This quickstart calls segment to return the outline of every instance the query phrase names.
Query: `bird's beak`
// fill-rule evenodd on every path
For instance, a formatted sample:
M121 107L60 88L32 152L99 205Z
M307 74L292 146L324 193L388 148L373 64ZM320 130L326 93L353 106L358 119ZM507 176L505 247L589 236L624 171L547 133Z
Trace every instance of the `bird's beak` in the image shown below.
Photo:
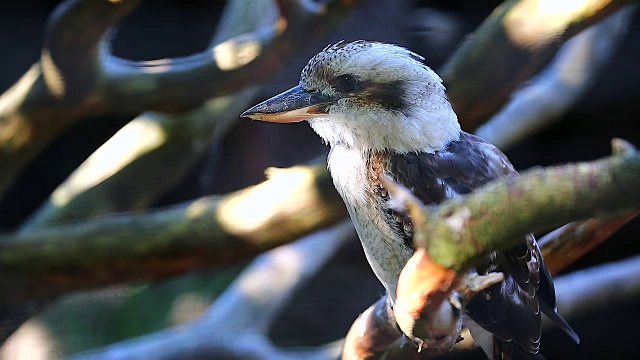
M240 116L263 121L285 123L297 122L311 118L322 116L327 114L326 109L326 105L339 99L337 98L325 96L316 91L312 92L305 91L301 84L293 88L271 98L243 112Z

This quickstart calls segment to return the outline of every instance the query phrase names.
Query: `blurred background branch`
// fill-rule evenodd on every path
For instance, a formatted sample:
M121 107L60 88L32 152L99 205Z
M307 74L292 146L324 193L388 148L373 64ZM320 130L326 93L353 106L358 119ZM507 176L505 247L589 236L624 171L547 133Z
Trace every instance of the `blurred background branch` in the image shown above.
M346 217L346 210L332 185L324 162L319 165L286 169L269 169L270 179L261 184L219 197L204 198L145 213L104 217L88 221L50 227L18 234L0 235L0 273L3 279L1 302L9 304L30 299L45 300L69 291L147 279L157 279L204 267L219 266L235 262L296 239L303 235L336 222Z
M592 85L615 55L629 29L629 24L636 9L636 5L627 5L610 16L570 38L558 51L550 63L530 80L523 83L511 93L509 101L485 123L476 128L476 134L503 149L507 148L525 139L556 121L577 102Z
M251 33L244 33L190 57L143 63L123 60L110 55L108 43L98 47L106 31L136 6L137 1L77 0L63 3L54 13L47 29L42 59L13 87L0 98L0 194L29 161L67 127L77 120L101 113L124 113L133 114L146 110L176 111L189 109L211 97L230 94L267 78L284 65L283 58L294 49L308 41L312 31L320 31L324 28L316 21L326 21L325 17L345 10L350 4L334 1L332 7L320 6L310 7L303 1L282 1L280 5L288 7L282 18L267 27L263 26ZM228 21L226 26L236 26L244 21ZM234 29L224 31L229 34L238 32ZM263 11L260 16L269 14Z
M510 0L505 2L494 11L471 36L466 39L451 56L440 72L447 85L449 97L464 129L474 129L502 107L516 88L547 64L565 41L582 30L602 19L629 2L622 0L592 0L568 3L560 7L553 1L535 0ZM497 73L489 69L501 69Z
M210 307L201 317L191 323L144 337L122 344L115 344L108 347L71 357L71 359L119 360L148 358L164 360L219 357L245 359L326 359L338 357L341 345L337 343L310 350L285 350L273 345L267 337L267 332L272 325L276 316L299 287L315 275L346 242L354 239L355 232L350 222L344 222L329 229L315 233L294 243L276 249L257 257Z
M247 358L333 358L341 345L332 341L345 335L356 314L380 297L382 290L367 265L357 242L342 243L351 231L346 224L325 232L283 251L310 258L307 266L287 268L290 256L264 255L225 291L247 257L342 220L346 215L322 165L270 171L271 179L258 186L268 165L288 168L327 153L305 124L282 127L236 121L241 110L294 84L305 61L329 42L364 38L399 43L425 56L427 64L437 69L461 40L465 40L443 68L442 74L464 126L509 149L509 156L518 168L602 157L612 136L640 143L637 121L637 56L639 39L637 10L626 1L571 2L561 8L555 1L509 0L491 13L498 1L381 1L229 1L225 7L193 1L164 5L135 1L78 0L63 2L52 14L37 48L39 61L0 97L0 225L6 234L0 235L3 295L0 317L5 336L47 303L49 308L24 324L0 349L0 358L13 360L40 352L42 358L56 358L175 325L168 330L80 355L173 358L184 344L193 355L225 354ZM579 348L545 335L542 352L553 358L635 357L638 353L612 335L637 331L626 327L637 296L637 269L634 258L610 265L597 264L623 259L639 251L634 215L615 218L605 217L567 225L543 238L546 260L556 271L574 261L567 271L597 266L557 282L561 313L568 299L576 304L572 323L584 339ZM135 280L128 284L51 299L65 291ZM253 297L237 292L243 278L257 281ZM279 269L269 277L255 275L275 256ZM184 26L190 29L174 44L167 40ZM621 228L599 251L582 255ZM18 28L25 16L8 16L6 23ZM450 355L483 358L477 352L456 350ZM17 299L35 297L48 301L16 303ZM395 349L405 356L416 351L408 346ZM153 20L160 9L174 16ZM585 276L592 277L595 288L584 286ZM11 52L21 52L10 37ZM160 279L191 271L170 281ZM384 297L378 310L387 311ZM173 20L183 11L183 23ZM603 323L613 330L602 334ZM190 271L215 265L213 270ZM217 20L215 35L208 33ZM391 331L391 343L400 335ZM287 349L303 345L310 350Z

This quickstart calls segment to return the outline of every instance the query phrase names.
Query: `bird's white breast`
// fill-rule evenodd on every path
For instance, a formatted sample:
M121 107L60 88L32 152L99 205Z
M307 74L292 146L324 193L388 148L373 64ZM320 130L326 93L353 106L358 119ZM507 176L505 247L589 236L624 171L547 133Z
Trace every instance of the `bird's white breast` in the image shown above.
M393 231L385 219L384 201L374 192L369 179L366 159L360 151L346 148L339 145L332 147L329 157L329 168L336 188L342 197L345 203L363 246L365 254L375 274L393 298L395 299L398 278L402 269L413 253L413 250L404 245L404 241Z

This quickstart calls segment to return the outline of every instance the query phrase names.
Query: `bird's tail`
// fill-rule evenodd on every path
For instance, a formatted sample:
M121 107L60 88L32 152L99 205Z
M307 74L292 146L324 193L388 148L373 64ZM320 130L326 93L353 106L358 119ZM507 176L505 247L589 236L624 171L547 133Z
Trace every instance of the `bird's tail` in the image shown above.
M580 344L580 339L576 332L575 332L562 316L558 314L556 310L548 305L545 301L540 301L539 303L541 311L548 317L562 330L570 337L571 337L576 344Z

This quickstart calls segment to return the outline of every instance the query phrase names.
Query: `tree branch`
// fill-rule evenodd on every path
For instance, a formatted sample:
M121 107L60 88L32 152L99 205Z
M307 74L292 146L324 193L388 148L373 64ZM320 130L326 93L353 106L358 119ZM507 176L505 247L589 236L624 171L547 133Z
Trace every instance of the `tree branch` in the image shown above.
M491 183L463 199L455 199L443 204L433 213L428 215L427 221L430 225L419 231L415 239L417 245L426 249L436 262L448 268L459 270L473 265L474 261L490 251L508 249L521 241L519 235L523 236L530 232L546 230L574 220L624 213L639 207L640 189L637 184L640 180L640 155L634 150L628 154L616 155L597 161L528 170L519 177L500 179ZM446 241L440 239L455 239L455 241Z
M12 180L34 156L62 132L65 128L84 116L100 113L106 109L93 87L96 83L95 66L97 42L106 29L108 21L115 21L132 10L140 2L133 0L116 2L105 0L70 0L60 5L52 15L47 27L47 32L40 62L36 64L14 85L0 96L0 198ZM78 68L78 76L74 73Z
M558 310L567 318L576 318L585 314L593 313L604 306L619 303L629 299L640 299L640 256L636 255L632 257L616 262L596 266L561 276L555 282L558 301Z
M611 218L600 218L579 222L572 222L561 227L551 232L539 240L538 242L543 252L543 256L546 264L552 274L556 273L574 262L607 239L615 232L627 223L638 216L640 212L636 212L630 215Z
M68 291L144 279L154 279L177 274L190 270L233 262L285 243L344 218L346 214L342 201L335 191L324 163L313 167L303 166L286 169L268 169L269 180L261 184L220 197L208 197L160 210L144 213L105 217L79 223L50 227L21 234L0 235L0 272L3 283L0 302L10 303L32 298L48 298Z
M71 357L75 360L87 359L98 360L102 359L117 360L149 358L157 360L173 360L188 358L203 358L220 357L244 359L324 359L335 358L340 351L339 344L305 350L286 350L278 348L271 343L266 334L274 318L298 288L312 276L349 240L355 236L351 222L344 222L332 228L319 232L299 241L273 250L258 257L210 307L207 313L191 323L168 329L122 343L118 343Z
M152 112L145 112L127 124L77 168L50 196L37 211L22 224L20 229L22 233L54 224L60 224L92 218L106 214L147 209L156 199L182 180L214 140L220 139L253 97L255 90L250 89L231 96L213 99L192 111L175 115Z
M95 91L97 78L95 66L99 61L99 46L109 28L121 20L139 6L141 0L108 1L102 0L70 0L59 5L50 16L46 27L41 59L43 77L49 91L56 99L77 101L86 97L88 93Z
M449 200L430 212L407 190L385 178L381 178L389 192L408 209L417 230L413 240L420 248L405 267L400 277L394 312L399 326L407 336L425 342L431 349L420 356L427 357L430 352L437 353L449 351L453 345L450 341L460 335L459 318L447 295L468 281L463 270L474 265L477 260L492 251L512 247L527 233L555 226L568 221L604 214L628 213L630 209L640 209L640 190L635 186L640 180L640 156L629 144L614 140L614 156L594 162L531 170L516 178L498 179L464 198ZM345 354L373 352L380 355L379 349L357 349L367 341L348 336L345 346ZM492 280L481 279L479 291ZM557 247L549 251L558 257L562 256ZM393 344L393 334L383 340ZM362 326L363 321L359 319L352 327ZM557 266L567 265L559 262L551 262ZM588 234L582 233L580 238L584 240ZM460 275L451 277L452 270ZM570 246L579 246L577 241ZM384 327L378 333L385 333ZM368 319L368 324L376 321Z
M327 24L352 7L355 2L344 0L325 1L316 4L303 0L278 1L283 17L270 29L261 29L249 35L240 35L201 53L186 57L152 62L132 62L109 55L105 60L103 69L105 80L106 102L126 109L130 106L137 110L141 104L145 108L158 111L178 111L198 104L212 96L227 95L268 78L284 65L283 58L308 42L311 37L326 30ZM138 84L154 84L148 87L142 87ZM136 104L128 100L135 97ZM205 82L201 79L213 79Z
M180 182L200 157L213 142L222 138L230 125L238 119L237 114L247 107L256 92L255 87L231 95L211 99L191 111L172 114L168 113L146 112L133 119L97 150L82 164L54 191L44 204L21 225L21 232L48 225L83 220L105 214L146 209L169 188ZM257 26L268 30L279 16L274 4L269 1L234 0L227 4L212 41L212 45L239 34L255 31Z
M524 83L510 95L510 100L495 114L488 121L477 128L476 134L503 150L561 119L562 115L577 102L591 86L595 80L602 75L602 71L617 52L619 46L630 28L630 23L637 8L635 5L627 5L602 21L586 29L570 39L563 45L550 63L530 81Z
M398 328L392 306L390 297L385 295L367 309L355 320L346 336L342 353L342 359L372 359L399 347L393 345L398 342L402 334ZM415 350L411 354L418 354Z
M149 62L136 62L120 59L108 53L106 47L101 47L99 57L93 51L100 34L134 7L136 1L82 0L70 0L59 6L48 29L62 31L60 35L47 35L47 45L40 63L35 65L10 89L0 97L0 197L13 179L30 160L72 123L92 115L108 113L125 113L134 114L145 110L168 111L186 110L201 103L210 97L230 94L268 78L285 64L284 58L309 41L311 34L322 31L339 16L354 5L353 1L335 0L315 6L309 6L306 1L280 1L281 11L285 16L267 30L262 28L253 33L237 36L199 54L183 58ZM74 29L81 24L87 24L77 35L88 34L87 38L75 35L67 37L69 29ZM64 52L75 45L88 52L79 54ZM69 74L76 70L75 65L80 69L78 77ZM76 84L82 89L71 89ZM83 19L72 21L76 16Z
M569 38L630 2L623 0L593 0L574 2L560 7L552 1L530 0L511 0L498 7L468 39L459 47L440 72L447 85L449 97L458 115L462 126L468 130L474 129L506 103L514 90L524 81L534 74L553 57L560 45Z

